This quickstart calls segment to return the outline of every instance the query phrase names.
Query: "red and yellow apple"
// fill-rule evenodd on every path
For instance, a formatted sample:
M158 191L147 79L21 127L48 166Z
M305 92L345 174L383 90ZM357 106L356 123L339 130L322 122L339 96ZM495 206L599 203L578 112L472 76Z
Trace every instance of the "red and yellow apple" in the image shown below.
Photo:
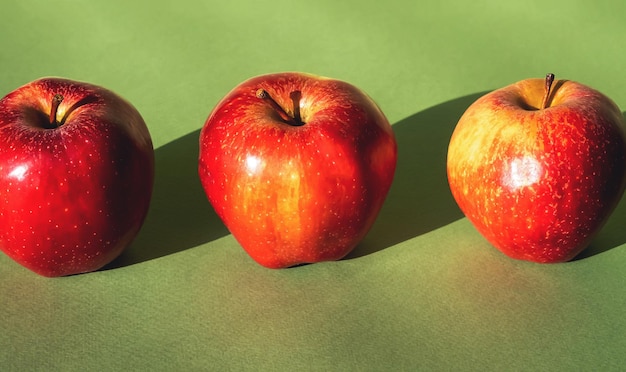
M554 75L549 73L545 79L527 79L484 95L471 105L460 118L449 143L447 165L449 186L457 203L469 220L490 243L510 257L534 262L551 263L569 261L586 248L605 223L624 193L626 164L626 145L625 126L622 113L613 101L598 91L577 82L565 80L553 81Z
M282 268L301 264L340 259L352 250L364 237L374 222L391 186L396 166L397 146L392 128L383 113L370 97L351 84L338 80L301 73L277 73L252 78L238 85L219 102L206 121L200 135L199 176L210 203L235 238L255 261L268 268Z
M154 153L150 134L139 112L127 101L107 89L87 83L58 78L42 78L19 88L0 99L0 249L19 264L43 276L54 277L75 274L97 270L114 259L128 246L140 229L147 212L151 196L154 174Z

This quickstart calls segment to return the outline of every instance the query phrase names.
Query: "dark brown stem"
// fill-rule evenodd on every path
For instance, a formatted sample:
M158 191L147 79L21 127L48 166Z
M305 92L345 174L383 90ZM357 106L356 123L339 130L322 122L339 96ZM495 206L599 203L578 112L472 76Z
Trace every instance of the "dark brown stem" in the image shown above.
M57 118L58 107L63 100L63 96L60 94L55 94L53 98L52 97L51 108L49 118L49 120L50 124L56 127L60 126L59 125Z
M267 91L261 88L256 91L256 98L262 99L270 104L274 109L278 113L282 120L291 125L298 126L304 124L301 122L299 108L299 101L298 105L294 105L294 117L290 116L269 94ZM292 92L292 101L294 96Z
M294 110L294 118L296 122L300 125L304 124L301 118L300 108L301 92L299 91L293 91L290 95L292 102Z
M545 82L545 94L541 105L541 109L545 109L546 108L548 103L552 85L554 81L555 76L553 73L549 73L546 75Z

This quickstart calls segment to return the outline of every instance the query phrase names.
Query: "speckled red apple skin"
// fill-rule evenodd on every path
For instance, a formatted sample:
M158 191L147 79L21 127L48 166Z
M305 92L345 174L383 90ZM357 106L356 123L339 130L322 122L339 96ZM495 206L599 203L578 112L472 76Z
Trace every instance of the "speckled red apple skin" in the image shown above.
M117 257L134 239L146 216L151 196L154 174L154 154L151 139L143 119L132 105L111 91L86 83L57 78L42 78L15 90L0 100L0 226L0 249L18 263L43 276L54 277L75 274L97 270ZM65 122L55 128L45 128L51 107L52 97L60 93L63 97L57 117Z
M481 234L498 249L513 258L544 263L564 262L570 260L586 248L605 223L623 195L625 182L626 152L625 127L621 111L609 98L594 89L572 81L556 81L547 109L538 109L546 90L542 79L528 79L485 95L469 107L459 121L450 141L448 155L448 179L452 193L460 208Z
M396 166L397 146L391 126L376 104L356 87L344 82L301 73L281 73L255 77L239 85L216 106L203 127L200 138L199 175L209 200L234 237L255 261L268 268L283 268L300 264L341 259L352 250L363 238L373 224L391 186ZM296 91L301 93L300 108L304 126L292 126L282 121L270 104L255 95L258 89L264 89L292 116L294 103L289 94Z

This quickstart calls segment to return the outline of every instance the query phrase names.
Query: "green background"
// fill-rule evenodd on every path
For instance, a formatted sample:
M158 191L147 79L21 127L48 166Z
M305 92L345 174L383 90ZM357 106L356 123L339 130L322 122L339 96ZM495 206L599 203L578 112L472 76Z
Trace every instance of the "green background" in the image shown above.
M624 1L406 1L334 0L306 1L128 1L8 0L0 6L0 97L36 78L52 75L87 81L109 88L131 101L144 116L153 137L157 161L154 197L144 228L130 248L112 265L98 272L55 279L39 277L0 255L0 364L3 370L380 370L615 370L626 367L626 227L626 201L621 204L603 231L580 257L566 264L543 265L511 260L492 248L463 217L449 194L445 173L445 156L451 132L464 109L483 93L529 77L542 77L548 72L595 87L626 109L624 74L626 29ZM374 97L393 125L400 146L396 179L378 221L363 242L344 260L281 270L264 269L251 260L215 216L198 183L196 168L198 131L217 101L240 82L255 75L284 71L303 71L347 80Z

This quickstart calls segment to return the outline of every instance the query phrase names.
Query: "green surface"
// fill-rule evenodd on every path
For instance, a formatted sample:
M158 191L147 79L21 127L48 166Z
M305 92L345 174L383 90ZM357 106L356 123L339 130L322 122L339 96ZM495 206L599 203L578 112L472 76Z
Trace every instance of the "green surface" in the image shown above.
M596 87L625 109L624 69L625 1L357 1L118 1L8 1L0 5L0 96L40 76L57 75L103 85L129 99L144 116L154 139L157 163L154 199L146 224L131 248L104 271L55 279L39 277L0 255L0 367L3 371L170 370L620 370L626 367L626 273L626 202L622 203L604 230L580 258L567 264L543 265L513 261L492 248L461 215L449 193L445 176L445 156L448 139L460 114L480 94L527 77L542 77L548 72ZM397 178L377 223L361 245L345 260L274 271L257 266L242 250L212 212L195 174L198 131L216 102L238 83L254 75L295 69L342 79L362 88L377 101L394 126L400 147Z

